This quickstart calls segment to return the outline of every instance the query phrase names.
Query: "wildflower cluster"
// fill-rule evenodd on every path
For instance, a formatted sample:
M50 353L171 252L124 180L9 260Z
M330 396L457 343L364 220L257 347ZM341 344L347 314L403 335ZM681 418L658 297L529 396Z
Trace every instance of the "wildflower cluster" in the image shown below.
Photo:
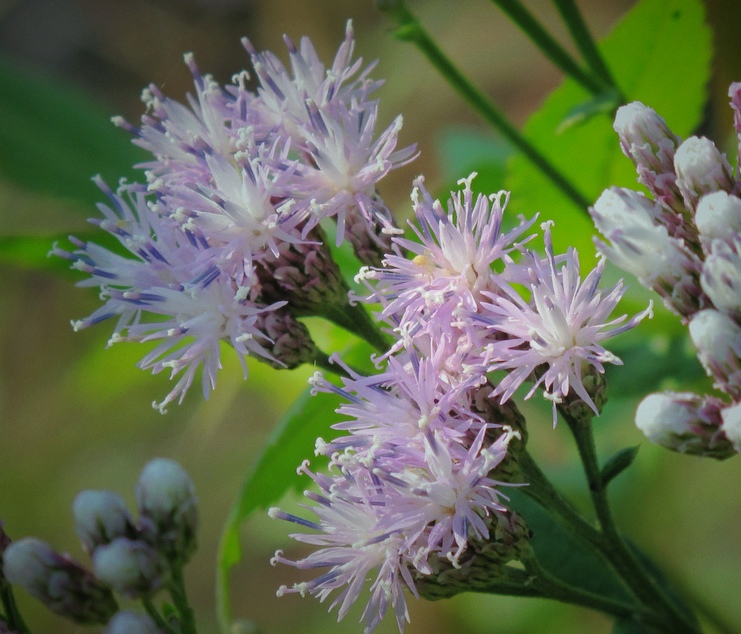
M725 157L710 139L702 137L678 138L656 112L637 101L618 109L614 126L625 154L637 165L638 181L646 187L652 198L635 191L614 187L605 191L590 211L597 227L610 243L597 242L600 250L618 266L635 275L643 285L660 293L667 307L682 318L697 349L702 366L729 400L686 392L650 394L637 409L636 424L654 442L683 453L726 458L741 450L741 197L741 179ZM741 149L741 83L732 84L729 93L735 116L735 126Z
M511 580L513 560L532 583L538 577L525 522L507 506L506 486L525 484L519 462L527 440L524 421L511 399L521 386L530 383L525 399L540 391L552 404L554 427L558 410L587 425L604 404L603 365L621 361L602 346L605 339L629 329L651 313L651 307L631 318L611 316L624 292L621 282L606 291L599 290L605 259L582 279L576 250L554 254L551 223L543 223L545 255L528 248L536 218L505 219L509 193L474 194L472 173L446 203L434 199L419 176L412 192L412 238L395 225L375 186L386 173L413 158L414 147L396 151L401 118L376 137L378 102L369 97L378 85L352 56L354 42L350 27L330 69L325 69L307 39L298 47L286 40L291 59L291 73L270 53L259 53L245 40L260 87L247 91L245 72L223 88L199 72L191 56L185 56L197 88L187 107L167 98L153 85L144 95L149 109L139 128L117 119L154 158L145 164L146 184L122 184L116 193L98 181L110 200L97 224L117 238L133 258L75 240L76 251L53 250L91 277L80 285L100 287L104 305L74 327L81 328L114 316L118 321L111 341L159 341L140 366L182 376L158 408L182 398L202 365L204 395L215 385L220 341L227 341L241 357L253 354L280 368L310 362L337 369L344 378L336 385L317 372L310 381L314 390L342 395L340 437L316 442L316 453L329 459L328 473L313 471L307 461L298 469L314 483L306 495L313 520L275 508L269 514L314 531L291 536L318 549L297 561L278 551L272 561L304 569L327 568L318 578L280 587L279 594L297 593L332 598L340 619L346 615L370 578L370 598L363 615L369 633L392 608L401 631L408 618L405 593L434 595L434 584L465 590L476 580ZM176 513L150 513L170 491L141 486L141 519L136 528L118 499L89 494L76 505L89 521L79 521L82 540L92 554L98 583L130 596L149 596L166 582L165 562L179 561L192 551L192 533L169 529L193 525ZM362 376L335 357L324 357L296 317L319 314L357 333L365 311L360 303L375 304L390 345L373 323L361 334L379 350L375 375ZM356 279L368 292L351 296L325 243L321 220L335 220L337 245L347 238L363 266Z
M273 561L302 568L330 568L314 580L280 588L279 594L294 592L325 598L338 589L334 603L342 619L359 595L364 579L371 579L371 597L364 614L367 633L372 630L391 606L401 630L408 616L403 589L418 595L417 585L451 580L453 570L481 574L481 559L485 559L488 576L504 575L509 561L529 561L529 531L520 517L507 507L503 486L521 482L516 460L525 443L524 420L509 399L522 383L533 380L528 397L540 387L553 404L555 421L557 405L585 404L590 416L598 413L602 386L582 379L603 371L603 363L620 361L600 346L603 339L633 326L651 310L629 319L608 320L623 292L620 284L603 295L597 288L603 262L581 282L577 253L553 254L549 223L545 223L546 258L523 246L534 236L521 237L535 222L522 220L509 232L501 229L507 194L473 195L472 176L459 182L462 190L452 193L446 209L427 192L420 178L412 194L418 242L397 235L382 267L367 267L357 276L370 290L364 301L380 303L379 317L396 340L379 362L387 361L384 372L367 378L345 368L348 377L338 387L317 373L311 382L315 390L338 393L349 402L336 410L346 419L333 428L347 434L329 441L317 440L316 454L330 457L329 474L313 473L306 462L298 470L311 478L316 490L306 492L316 522L273 508L270 515L315 530L316 534L294 533L294 539L319 546L317 552L294 562L278 551ZM506 377L497 385L490 383L487 373L504 369Z
M219 86L210 75L202 75L190 54L185 57L196 86L187 106L165 96L155 85L143 92L147 110L138 128L118 117L113 121L134 135L134 143L151 152L154 159L138 166L145 170L146 184L122 183L115 193L99 179L95 180L111 203L98 206L105 218L92 221L117 239L129 253L125 257L94 244L72 239L76 249L72 253L55 246L54 254L73 260L73 267L91 275L79 285L100 287L105 304L87 318L73 323L76 330L112 317L117 321L111 341L160 342L140 363L140 367L181 376L173 389L157 406L162 412L170 402L182 399L201 365L204 396L215 386L221 340L232 346L242 362L250 354L279 367L291 368L323 358L297 316L327 313L328 307L347 306L347 290L327 249L319 223L325 218L335 219L338 244L347 237L362 262L377 263L395 229L389 211L375 189L381 177L414 157L414 147L396 151L401 116L379 135L375 133L379 103L370 96L380 83L369 78L372 66L353 59L353 30L348 22L346 36L330 68L325 68L307 38L297 47L286 38L291 61L290 73L271 52L258 53L247 39L243 41L260 85L255 93L247 89L247 72L238 73L230 84ZM330 316L346 326L354 321L340 318L336 309Z
M136 489L139 517L136 521L129 512L123 499L113 492L88 490L79 493L73 504L75 528L83 548L92 559L92 572L75 562L69 555L56 553L50 545L36 538L26 537L3 547L0 569L9 583L19 585L54 612L82 624L108 624L105 634L122 634L126 632L153 634L163 631L189 633L188 617L173 612L167 623L154 609L152 599L162 589L169 588L177 605L182 589L181 570L196 550L197 502L193 484L186 472L173 460L158 458L147 464L141 474ZM128 599L141 599L148 608L149 615L119 609L114 592Z

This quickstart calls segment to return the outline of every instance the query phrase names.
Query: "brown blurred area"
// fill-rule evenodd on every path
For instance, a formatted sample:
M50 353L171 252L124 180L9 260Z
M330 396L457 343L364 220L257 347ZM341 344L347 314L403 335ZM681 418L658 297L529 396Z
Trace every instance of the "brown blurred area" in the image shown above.
M121 347L103 350L111 328L106 325L73 334L68 321L90 314L98 306L94 292L74 288L71 280L1 265L0 274L0 515L11 538L33 534L84 560L73 531L70 507L75 493L84 488L113 488L132 502L135 477L148 459L161 454L178 460L193 475L202 503L201 549L186 574L202 634L217 632L214 611L214 564L219 533L243 479L290 400L302 389L308 369L282 374L250 364L251 380L243 383L240 370L227 353L215 394L204 403L195 384L184 404L161 416L148 406L169 391L167 377L154 377L133 368L142 352ZM358 53L368 60L381 59L372 76L388 80L380 92L383 122L404 114L403 144L418 143L422 154L414 164L389 175L381 191L393 209L405 209L412 177L423 172L434 190L441 179L435 145L442 129L464 125L485 134L484 127L412 47L392 38L388 19L365 0L0 0L0 51L90 94L110 112L137 122L143 108L138 95L151 81L181 100L193 85L181 55L192 50L201 70L224 82L248 63L239 39L246 34L258 49L269 49L285 58L282 34L309 36L328 63L342 39L347 18L354 20ZM740 525L736 494L723 495L723 482L738 482L739 466L707 464L657 453L648 446L652 462L638 474L652 481L623 501L633 514L620 522L688 579L706 561L714 562L707 597L727 586L738 568L740 549L723 556L733 539L728 527ZM562 77L488 0L422 0L409 3L446 52L520 125ZM275 588L296 578L291 568L272 569L267 560L278 547L296 556L286 536L290 530L260 515L249 521L243 533L245 559L232 576L233 612L265 633L359 632L357 609L341 624L313 599L275 598ZM594 613L548 602L469 596L434 604L410 599L410 634L563 632L606 633L612 630L609 621ZM721 53L716 60L712 103L705 126L716 139L727 133L731 119L724 94L730 80L741 80L741 3L717 0L708 3ZM594 33L601 37L632 4L631 0L579 2ZM49 616L24 595L21 604L36 634L94 631ZM553 444L541 448L557 470L575 457L561 446L565 433L554 434ZM565 33L550 2L543 0L525 3L561 36ZM709 526L694 514L709 504L721 505L720 519ZM610 441L620 446L642 442L633 429ZM377 631L396 632L391 618ZM666 541L659 530L682 534ZM694 523L705 528L700 545ZM707 477L709 492L696 482ZM692 506L698 496L706 505Z

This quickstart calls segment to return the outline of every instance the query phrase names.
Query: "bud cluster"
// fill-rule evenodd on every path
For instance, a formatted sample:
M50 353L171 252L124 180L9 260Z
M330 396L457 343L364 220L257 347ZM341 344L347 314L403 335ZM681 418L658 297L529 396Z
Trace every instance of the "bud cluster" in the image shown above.
M619 108L614 125L624 152L636 165L639 180L653 197L620 187L605 190L590 211L597 227L610 243L597 241L598 248L619 267L636 275L643 285L659 293L669 309L681 316L697 349L699 359L717 389L725 393L731 402L685 393L652 394L641 403L636 415L636 424L654 442L679 452L725 458L741 450L741 431L731 420L741 396L741 175L709 139L695 136L681 141L654 110L638 102ZM741 150L741 82L730 85L731 104L735 112L735 125Z
M73 504L75 527L83 549L91 558L92 570L88 570L65 554L59 554L48 544L36 538L27 537L9 544L2 554L0 569L9 583L19 585L54 612L80 623L109 623L106 633L141 632L156 634L159 630L150 616L119 611L114 592L128 599L150 600L160 590L171 585L174 575L192 556L196 549L197 503L193 484L186 472L173 460L158 458L147 464L141 474L136 489L139 518L134 520L121 496L109 491L86 490L77 495Z

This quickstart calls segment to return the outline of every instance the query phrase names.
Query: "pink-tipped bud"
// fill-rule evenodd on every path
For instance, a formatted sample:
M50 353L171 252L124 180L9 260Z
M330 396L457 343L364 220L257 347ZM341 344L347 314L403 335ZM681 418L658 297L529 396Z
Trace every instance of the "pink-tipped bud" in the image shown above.
M712 141L703 137L690 137L684 141L677 151L674 158L675 171L677 175L676 185L682 193L685 203L689 209L695 210L701 197L718 190L732 191L735 185L732 174L732 169L726 157L720 152Z
M42 602L52 611L80 623L106 623L118 608L111 590L89 572L74 562L67 556L56 553L47 543L34 538L24 538L11 544L3 554L3 567L5 576L9 582L23 587L27 592Z
M700 261L687 247L685 241L671 235L662 219L661 207L638 192L621 188L613 187L603 192L590 211L596 226L611 244L596 241L598 249L616 266L636 276L643 285L659 293L669 309L683 316L691 315L703 306L704 300L699 284Z
M136 496L140 513L140 530L147 541L160 550L169 559L183 563L190 559L196 548L196 532L198 521L197 500L193 483L189 476L181 466L173 460L158 457L146 465L141 474L136 487Z
M681 393L666 392L648 395L639 405L635 417L636 426L642 431L651 442L680 453L712 457L718 459L728 458L735 453L728 440L721 430L721 413L724 403L719 399L711 397L701 397L693 393Z
M682 140L669 129L664 119L651 108L639 102L634 102L618 108L613 126L619 137L622 150L636 165L639 181L646 186L658 202L679 213L684 211L682 197L675 184L674 159L675 153Z
M741 398L741 327L727 315L712 309L706 309L695 314L689 324L690 336L698 351L698 357L709 376L715 378L715 386L735 398Z
M718 190L702 197L697 205L695 221L703 243L717 239L726 240L735 233L741 233L741 199L722 190Z
M701 278L701 284L704 291L715 307L720 311L738 318L741 317L741 241L738 237L727 241L714 240L709 247L709 253L704 263Z
M124 501L119 495L109 491L101 491L87 490L79 493L73 503L73 513L75 521L75 529L85 551L91 553L100 545L107 544L117 537L134 537L136 533L135 526Z
M93 569L96 576L115 591L129 598L149 597L156 592L162 584L162 580L164 567L161 555L150 545L141 541L135 541L120 536L107 544L98 546L93 553Z

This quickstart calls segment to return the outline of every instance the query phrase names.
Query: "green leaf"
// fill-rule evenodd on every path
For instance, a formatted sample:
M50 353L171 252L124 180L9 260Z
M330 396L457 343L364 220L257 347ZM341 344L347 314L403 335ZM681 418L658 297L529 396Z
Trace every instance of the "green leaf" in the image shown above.
M145 159L146 153L141 149L132 145L126 133L116 128L106 113L89 98L65 85L47 79L0 56L0 121L0 173L22 187L84 202L91 205L101 199L100 192L90 179L96 174L101 174L110 182L115 184L121 176L134 177L136 173L131 166Z
M436 149L446 188L442 196L447 199L447 192L458 188L457 183L460 178L467 177L473 170L478 174L472 185L474 191L488 195L504 188L507 162L513 153L511 146L501 138L483 135L480 130L455 127L443 131L436 140Z
M655 581L662 589L666 595L672 602L687 618L699 631L698 623L693 611L670 582L663 571L649 555L630 539L624 538L626 543L633 552L636 558L643 568Z
M640 448L640 444L635 446L627 447L620 450L607 460L600 473L600 479L605 487L607 484L631 465L634 461Z
M678 136L687 136L699 123L705 101L711 54L710 32L704 22L704 12L701 0L640 0L599 47L628 101L638 100L655 109ZM567 79L546 101L525 127L525 135L577 188L589 200L596 200L603 190L612 185L637 188L634 165L621 153L617 137L612 128L612 114L595 115L581 125L571 127L559 134L558 128L573 109L586 102L590 96L575 82ZM594 230L586 209L578 208L520 154L510 161L510 175L506 184L512 192L509 210L529 217L538 211L543 219L555 220L554 246L563 252L570 244L578 249L585 265L596 252L591 239Z
M509 489L506 494L510 497L509 506L523 516L533 534L531 544L539 562L550 574L568 584L599 595L630 603L631 597L602 558L582 541L573 536L558 520L523 491L518 489Z
M223 631L231 631L230 605L228 593L228 571L241 559L242 551L239 540L239 530L241 525L255 510L267 508L278 501L290 490L300 490L306 485L306 479L296 474L296 468L308 457L312 455L316 438L328 434L332 425L341 419L334 411L342 400L337 395L321 393L311 397L308 387L294 403L272 435L256 465L246 479L239 496L232 508L221 538L218 557L217 580L217 597L219 618Z

